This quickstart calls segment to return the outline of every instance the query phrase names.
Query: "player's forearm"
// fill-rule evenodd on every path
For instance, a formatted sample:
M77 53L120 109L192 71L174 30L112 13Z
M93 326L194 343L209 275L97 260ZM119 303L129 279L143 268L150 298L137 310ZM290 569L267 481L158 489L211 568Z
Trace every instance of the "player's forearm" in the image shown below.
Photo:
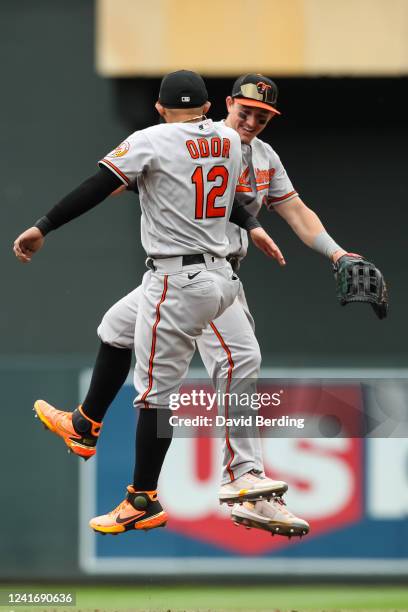
M289 202L276 207L276 211L285 219L295 233L307 246L312 247L314 241L319 234L325 231L324 227L316 213L299 200L298 202Z
M113 173L106 169L100 169L97 173L86 180L79 186L67 195L40 219L39 219L35 225L41 232L45 236L49 231L54 230L90 210L99 204L122 184L120 180Z
M276 211L285 219L296 234L306 245L325 256L334 261L339 257L346 252L341 246L336 243L332 237L328 234L316 213L305 205L298 197L294 200L276 207Z

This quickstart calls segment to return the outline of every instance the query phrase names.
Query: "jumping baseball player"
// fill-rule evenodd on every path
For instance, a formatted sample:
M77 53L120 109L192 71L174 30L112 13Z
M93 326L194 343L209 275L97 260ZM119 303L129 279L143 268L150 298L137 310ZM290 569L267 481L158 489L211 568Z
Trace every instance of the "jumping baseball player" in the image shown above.
M149 529L165 525L167 516L157 499L157 481L171 438L158 438L157 430L158 408L168 413L169 397L178 391L181 379L185 376L195 348L195 341L206 327L234 303L241 285L226 259L229 248L225 226L230 219L249 232L257 246L283 264L283 255L244 206L232 205L241 165L240 140L235 130L204 118L210 105L204 83L199 75L186 71L168 74L163 80L156 108L166 123L135 133L99 162L100 171L67 196L35 224L17 238L14 245L15 255L25 263L42 247L46 234L97 205L122 184L133 186L137 180L142 212L142 243L148 256L148 270L139 289L136 324L134 331L136 360L135 385L138 392L134 405L141 408L138 423L134 480L124 501L112 512L91 520L90 527L102 533L118 533L134 529ZM75 453L85 458L92 456L102 423L84 404L72 413L65 413L40 400L35 405L36 412L46 427L60 436ZM106 364L109 358L113 367L107 379L123 371L123 362L128 363L129 354L120 349L125 358L114 364L118 352L114 344L103 343L108 348L97 357ZM286 491L287 484L264 477L257 477L259 492L269 496ZM105 402L112 388L106 378L98 392Z
M225 437L222 485L219 494L220 502L233 505L231 517L236 522L282 535L305 535L310 530L307 522L288 511L282 504L281 496L287 489L286 482L273 481L265 476L259 437L233 437L226 427ZM234 86L233 96L239 96L239 102L229 97L227 102L229 113L226 121L240 133L243 161L243 166L236 194L238 200L257 215L266 196L277 203L289 203L297 195L278 157L269 145L256 139L256 156L254 165L251 154L251 143L273 116L277 114L274 83L258 75L246 75L252 85L244 102L239 79ZM260 349L254 333L254 323L241 285L238 297L224 313L205 328L196 342L205 366L214 383L214 387L225 389L225 381L229 392L234 393L244 380L258 379L261 361ZM101 420L127 375L130 365L131 350L134 340L134 328L143 287L139 287L114 305L105 315L98 329L98 335L102 341L89 391L82 406L86 413ZM247 232L229 223L226 230L230 243L228 257L236 268L246 255L248 243ZM117 378L118 385L101 401L100 393L101 383L106 373L111 371L116 352L120 356L123 367ZM246 111L249 116L248 121L235 122L234 113L240 105L242 115ZM315 230L317 234L322 230L321 223ZM96 405L103 410L94 413Z
M280 114L276 107L278 91L274 82L260 74L247 74L238 78L233 86L232 93L226 100L228 115L224 123L239 132L241 141L243 164L236 197L253 214L257 216L263 204L269 210L277 212L290 226L303 243L332 260L338 277L343 270L343 276L338 279L338 295L342 304L359 300L371 303L379 318L385 318L387 309L387 300L385 286L381 274L374 266L357 255L348 253L335 242L327 232L315 212L305 205L294 188L279 157L270 145L260 140L258 136L272 118ZM253 319L249 312L242 285L239 295L233 306L224 312L217 321L217 329L229 347L233 362L236 354L240 354L241 377L258 373L261 359L259 348L254 333ZM233 505L231 517L237 523L290 535L301 535L308 532L308 524L282 507L280 498L270 501L263 499ZM233 472L238 458L251 457L253 462L251 475L264 472L259 436L254 438L234 438L232 448L227 439L224 448L224 484L221 488L220 499L234 484L227 482L240 475ZM215 379L232 366L218 345L207 327L197 342L201 356L208 370ZM247 252L248 242L247 233L228 223L227 234L230 242L229 259L236 271ZM247 337L245 347L234 343L234 319L232 315L238 302L247 319ZM378 285L371 289L367 279L374 267ZM363 289L359 288L358 277L361 271L366 280ZM351 275L355 280L349 281Z

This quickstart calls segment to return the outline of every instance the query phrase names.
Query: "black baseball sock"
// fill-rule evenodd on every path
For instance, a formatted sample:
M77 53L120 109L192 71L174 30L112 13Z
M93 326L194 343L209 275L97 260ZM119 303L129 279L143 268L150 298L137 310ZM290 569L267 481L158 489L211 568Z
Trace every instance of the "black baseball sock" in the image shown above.
M135 490L144 491L156 490L158 480L167 451L171 443L173 432L173 427L169 424L169 419L172 414L171 409L162 409L144 408L139 410L139 415L136 433L136 442L135 465L133 485Z
M82 409L85 415L91 419L99 423L102 421L110 405L113 401L126 379L130 369L132 354L132 349L124 348L118 348L105 343L101 342L95 364L89 389L85 399L82 405Z

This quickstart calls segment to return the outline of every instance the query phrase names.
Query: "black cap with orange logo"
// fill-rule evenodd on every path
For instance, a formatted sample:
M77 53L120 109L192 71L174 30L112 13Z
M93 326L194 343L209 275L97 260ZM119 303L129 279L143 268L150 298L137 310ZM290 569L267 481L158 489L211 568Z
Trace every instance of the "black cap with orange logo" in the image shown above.
M278 89L275 83L270 79L260 74L250 73L238 78L233 85L232 94L232 98L242 105L261 108L272 112L276 114L281 114L276 108L278 93Z

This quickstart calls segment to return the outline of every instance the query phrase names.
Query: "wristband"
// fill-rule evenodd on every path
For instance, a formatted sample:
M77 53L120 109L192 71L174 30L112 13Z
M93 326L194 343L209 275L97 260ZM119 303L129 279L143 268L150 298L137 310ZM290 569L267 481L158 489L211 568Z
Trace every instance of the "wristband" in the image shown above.
M33 226L38 228L42 234L44 236L54 229L52 222L49 220L47 216L42 216L44 217L39 218Z
M342 249L331 237L326 231L321 231L314 239L312 243L311 248L323 255L331 259L333 254L337 251Z

